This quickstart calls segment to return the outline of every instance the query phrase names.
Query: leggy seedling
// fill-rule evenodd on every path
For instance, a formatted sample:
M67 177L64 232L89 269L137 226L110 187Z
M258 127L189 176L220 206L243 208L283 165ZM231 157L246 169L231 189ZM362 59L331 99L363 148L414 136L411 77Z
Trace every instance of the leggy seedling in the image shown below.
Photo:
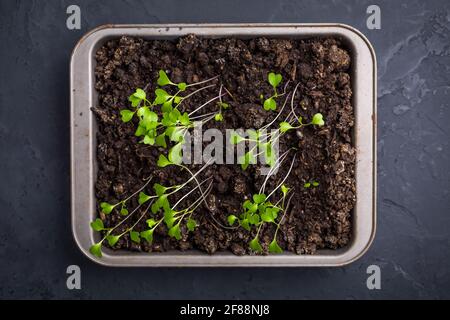
M275 74L274 72L270 72L268 75L268 81L270 85L271 85L273 89L273 93L269 98L265 99L263 103L263 108L267 111L271 110L275 111L277 107L277 104L275 99L279 97L280 95L278 92L277 88L281 82L282 80L282 75L280 74Z
M309 123L302 123L302 117L298 117L299 124L295 125L291 124L293 116L292 110L288 115L285 121L278 124L278 130L270 131L269 129L276 121L280 116L286 105L289 96L288 94L280 111L274 119L269 123L257 130L247 130L248 138L240 136L236 131L232 133L230 141L231 144L238 144L242 142L254 143L253 147L239 159L243 170L246 170L250 164L256 164L256 160L259 155L263 154L266 162L270 167L274 166L277 160L275 151L273 147L283 134L292 129L299 129L306 126L312 125L319 126L323 126L324 122L322 114L318 113L315 114ZM259 149L259 153L255 152Z
M211 182L204 193L200 186L210 179L210 178L198 183L197 176L209 165L209 161L198 171L195 174L190 171L191 177L182 184L173 186L166 187L156 183L153 186L155 195L147 195L143 190L150 180L147 183L131 196L113 205L109 204L101 206L103 212L106 213L104 207L109 214L116 207L127 201L139 192L138 201L138 205L135 209L116 225L111 228L105 228L102 220L98 218L91 223L92 229L99 232L105 232L103 238L89 249L93 255L100 257L102 256L101 248L104 241L106 240L110 246L114 246L123 235L129 233L130 238L133 242L140 243L141 237L151 243L153 238L153 231L164 221L168 229L168 235L179 240L181 239L181 223L187 217L188 219L186 225L188 231L193 231L198 223L191 217L202 201L206 202L205 198L211 189ZM155 216L161 209L164 211L164 216L156 221L154 217L145 221L150 229L140 232L133 230L136 226L148 212L149 208ZM140 217L132 226L117 234L113 234L120 226L138 211L145 203L149 203ZM198 184L186 194L172 207L170 206L169 197L182 190L193 180ZM201 191L201 197L195 201L185 209L174 210L186 197L197 189Z
M246 230L251 231L253 227L257 230L254 238L250 241L249 245L252 250L256 252L260 252L263 250L259 240L259 236L262 226L266 223L271 223L276 224L277 227L272 241L269 246L269 252L274 253L281 253L282 250L277 241L277 234L287 209L286 198L290 190L284 183L292 170L295 159L294 155L289 171L281 182L267 195L263 192L268 179L264 182L258 194L253 194L252 200L246 200L243 204L243 212L238 218L234 215L229 215L227 218L229 224L234 225L236 221ZM281 198L274 204L268 200L275 194L275 192L281 188ZM277 221L280 212L284 215Z

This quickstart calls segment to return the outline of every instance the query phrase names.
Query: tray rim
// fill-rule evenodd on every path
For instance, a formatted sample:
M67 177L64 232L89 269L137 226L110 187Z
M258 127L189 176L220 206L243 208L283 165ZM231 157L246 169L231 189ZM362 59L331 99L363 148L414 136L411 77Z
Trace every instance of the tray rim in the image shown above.
M214 24L206 23L186 24L105 24L93 29L85 34L76 44L71 55L70 68L71 110L70 114L71 128L71 212L72 232L75 242L82 252L91 260L103 266L128 267L134 266L139 267L179 267L183 266L190 267L273 267L342 266L354 262L367 252L373 241L376 231L376 122L377 68L375 51L370 43L362 33L349 25L338 23L228 23ZM354 245L353 243L343 249L343 254L334 254L300 255L290 254L262 256L250 256L238 257L228 253L217 253L213 255L201 254L189 252L155 253L134 254L126 252L119 254L106 254L100 259L92 256L79 235L80 228L76 210L77 195L75 186L76 168L76 144L74 140L77 129L75 117L76 108L75 97L76 87L74 77L74 66L79 50L89 38L105 31L122 31L126 34L130 34L131 29L140 34L146 29L159 30L158 36L164 36L164 31L190 29L205 30L205 28L222 29L251 29L257 31L263 29L270 29L287 28L299 31L296 35L302 36L301 28L316 29L330 29L334 31L327 33L348 38L345 32L349 32L357 36L368 48L372 61L371 65L372 69L371 120L372 151L371 158L371 218L370 233L366 241L356 253L348 254ZM139 254L139 259L134 259L132 263L126 261ZM318 252L337 252L329 250L321 250ZM354 237L358 238L357 229L354 233ZM280 36L282 33L274 33L273 36ZM87 224L90 234L94 233ZM175 34L167 34L167 36L178 36ZM118 259L126 260L118 263ZM93 169L90 163L89 171ZM187 33L181 31L179 35ZM326 35L326 31L319 33ZM157 259L152 263L150 259ZM209 36L215 36L212 32ZM103 34L103 38L109 36ZM89 87L90 92L94 89ZM252 37L251 32L247 34ZM194 261L196 259L204 262ZM89 187L93 189L93 185Z

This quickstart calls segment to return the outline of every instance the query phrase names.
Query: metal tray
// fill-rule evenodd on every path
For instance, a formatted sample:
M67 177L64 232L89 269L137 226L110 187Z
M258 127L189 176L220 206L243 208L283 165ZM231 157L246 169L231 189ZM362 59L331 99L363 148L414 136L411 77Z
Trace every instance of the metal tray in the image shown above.
M179 24L175 25L107 25L99 27L86 34L77 44L73 52L70 65L71 81L71 196L72 231L75 241L83 253L95 262L107 266L181 266L226 267L262 266L268 267L331 266L341 266L356 260L366 252L374 237L376 224L376 59L374 51L370 43L360 32L349 26L340 24ZM296 39L317 36L335 36L344 40L352 55L352 71L353 101L355 116L354 142L357 150L356 173L357 202L353 214L353 235L351 243L344 248L337 250L320 250L314 255L298 255L291 253L263 256L236 256L231 253L221 252L211 255L194 250L186 252L173 251L162 253L139 253L124 251L115 251L105 248L102 259L94 258L89 252L89 248L94 242L98 234L94 234L89 225L96 216L94 186L96 175L96 121L90 108L96 104L97 96L94 85L95 52L106 40L124 35L138 36L149 39L170 39L192 33L205 37L232 37L249 38L263 36Z

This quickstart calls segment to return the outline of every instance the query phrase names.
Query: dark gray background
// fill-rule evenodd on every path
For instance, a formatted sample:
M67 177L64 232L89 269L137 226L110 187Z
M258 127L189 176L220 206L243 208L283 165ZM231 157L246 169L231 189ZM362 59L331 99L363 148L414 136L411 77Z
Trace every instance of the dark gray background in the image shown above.
M450 298L450 152L449 147L450 121L450 9L449 1L262 1L137 1L2 1L0 8L0 298L281 298ZM109 23L174 23L179 22L338 22L350 24L363 32L376 48L378 63L378 232L372 247L364 257L344 268L248 269L118 269L99 267L83 256L72 240L70 225L69 128L69 58L74 45L85 32L99 25ZM66 290L66 267L71 264L80 265L82 272L82 291ZM82 13L82 30L71 31L66 28L66 7L71 4L80 5ZM369 291L366 287L366 268L372 264L380 265L382 272L382 290ZM366 26L366 7L371 4L379 4L382 14L382 30L368 30Z

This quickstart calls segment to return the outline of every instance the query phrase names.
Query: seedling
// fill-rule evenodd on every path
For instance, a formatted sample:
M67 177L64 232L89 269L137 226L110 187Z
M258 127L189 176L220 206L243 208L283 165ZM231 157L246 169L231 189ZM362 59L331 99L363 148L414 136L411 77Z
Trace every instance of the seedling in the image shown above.
M223 121L223 118L222 111L227 109L230 107L229 104L222 101L222 90L223 86L221 84L219 91L219 100L217 103L217 104L219 108L219 112L214 115L214 119L217 121Z
M114 209L119 208L119 210L120 214L125 216L128 215L127 202L132 198L139 193L140 194L143 189L149 184L152 179L152 177L150 177L144 185L135 192L128 197L114 204L111 204L107 202L101 202L100 204L101 212L102 212L107 215L111 213Z
M287 131L295 129L296 130L306 126L313 125L320 127L324 125L325 123L323 119L323 114L319 113L314 114L314 115L309 123L303 123L303 119L302 117L298 117L298 123L294 125L289 122L285 121L280 123L279 126L281 134L282 133L286 133Z
M263 103L263 108L267 111L271 110L275 111L277 107L277 104L275 99L279 97L280 95L278 92L277 88L281 82L282 80L282 75L280 74L275 74L274 72L270 72L268 75L268 81L270 85L271 85L273 89L273 93L269 98L265 99Z
M317 187L319 186L319 182L315 181L311 181L313 182L308 182L304 183L304 188L310 188L311 186L313 187Z
M287 195L290 190L288 187L283 184L280 186L281 190L281 197L274 205L269 201L269 197L265 194L255 194L252 196L252 200L246 200L243 204L243 213L237 217L234 215L229 215L227 218L229 224L233 226L237 221L240 227L244 228L245 230L250 231L254 228L256 228L256 235L249 243L249 247L256 252L262 252L263 249L260 243L259 236L262 226L267 223L271 223L277 226L274 236L269 246L269 252L274 253L282 253L283 251L277 241L277 234L286 211L287 207L285 204ZM281 219L278 219L280 213L283 213Z
M243 213L238 216L230 215L226 218L231 227L237 222L241 227L248 231L252 231L253 227L257 229L256 234L254 238L250 241L249 246L254 252L262 252L263 249L259 240L259 236L262 226L266 223L274 223L277 227L273 239L269 246L269 252L274 253L280 253L283 251L277 242L277 234L287 209L286 202L286 198L290 190L284 183L292 170L295 160L295 155L294 157L289 170L283 180L267 195L264 191L268 178L266 180L261 187L259 193L253 195L251 200L246 200L243 204ZM281 198L274 204L268 200L280 189L281 191ZM280 220L278 218L280 212L284 213Z
M306 126L312 125L319 126L323 126L324 122L322 114L318 113L314 115L309 123L303 123L302 117L298 117L298 125L291 124L293 116L293 110L288 114L285 120L279 123L278 130L274 132L268 129L277 121L285 107L289 97L289 94L286 98L280 111L274 119L269 123L257 130L247 130L248 138L241 136L236 132L233 132L230 139L230 144L238 144L243 142L252 143L255 145L251 148L242 156L240 157L239 161L243 170L246 170L250 164L256 164L257 157L262 154L264 156L266 164L273 168L277 161L276 153L274 147L280 137L290 130L295 129L299 129ZM259 149L259 153L255 152Z
M92 230L105 233L102 239L90 248L90 252L97 257L102 257L101 247L105 239L110 246L114 246L119 240L123 236L128 233L132 242L139 243L144 239L151 243L153 239L154 230L164 221L168 229L168 235L178 240L181 240L181 224L187 217L186 227L189 232L194 231L198 223L191 217L202 201L206 202L206 198L212 187L212 183L209 184L205 192L201 188L202 184L211 179L210 178L198 183L197 176L209 165L208 161L201 169L194 174L189 170L191 176L188 180L181 184L167 187L157 183L153 184L154 195L149 195L142 191L148 184L150 180L147 183L131 196L113 205L105 203L102 207L102 211L106 208L109 213L117 206L127 201L132 197L138 195L138 206L115 226L111 228L106 228L101 219L97 218L91 224ZM134 224L118 234L114 232L126 221L138 211L139 211L144 204L148 205ZM179 210L175 210L178 205L189 195L199 188L202 195L186 208ZM169 201L171 196L187 187L194 179L197 185L177 201L172 208ZM134 229L147 213L149 215L149 208L154 217L146 220L149 229L140 232ZM161 208L164 213L162 218L155 219Z

